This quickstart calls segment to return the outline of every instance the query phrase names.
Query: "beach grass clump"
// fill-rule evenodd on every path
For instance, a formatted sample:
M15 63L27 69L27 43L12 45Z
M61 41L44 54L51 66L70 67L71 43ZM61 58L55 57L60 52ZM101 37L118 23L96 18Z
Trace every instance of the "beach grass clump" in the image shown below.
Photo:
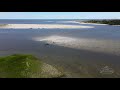
M0 24L0 26L5 26L9 24L7 24Z
M63 74L60 72L55 68L50 65L47 64L42 62L42 61L37 59L37 58L32 55L16 54L12 55L3 57L0 57L0 78L42 78L61 77Z

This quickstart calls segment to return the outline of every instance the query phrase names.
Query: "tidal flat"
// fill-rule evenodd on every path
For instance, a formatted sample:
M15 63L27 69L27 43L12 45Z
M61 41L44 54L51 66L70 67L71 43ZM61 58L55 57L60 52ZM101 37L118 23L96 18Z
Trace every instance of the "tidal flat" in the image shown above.
M115 78L120 77L120 30L120 26L100 25L96 24L80 23L73 21L52 21L48 23L57 24L55 23L62 25L69 25L87 27L93 27L91 28L62 28L54 28L50 29L46 28L34 29L23 29L19 28L15 29L9 29L3 28L5 29L0 28L0 56L4 56L14 54L31 54L37 57L37 58L41 58L42 61L55 67L59 70L63 71L66 75L65 77L67 77L80 78L78 77L84 78L88 77L92 78L96 77L98 78L111 77Z

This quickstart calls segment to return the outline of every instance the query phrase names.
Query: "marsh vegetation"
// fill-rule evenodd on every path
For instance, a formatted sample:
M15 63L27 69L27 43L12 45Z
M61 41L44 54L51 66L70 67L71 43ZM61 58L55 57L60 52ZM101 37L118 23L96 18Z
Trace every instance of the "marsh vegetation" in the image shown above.
M0 26L5 26L9 24L7 24L0 24Z
M31 55L15 54L13 55L12 55L4 57L0 57L0 78L50 78L59 77L63 76L63 74L57 70L57 69L52 66L42 62L43 61L39 60L35 57Z

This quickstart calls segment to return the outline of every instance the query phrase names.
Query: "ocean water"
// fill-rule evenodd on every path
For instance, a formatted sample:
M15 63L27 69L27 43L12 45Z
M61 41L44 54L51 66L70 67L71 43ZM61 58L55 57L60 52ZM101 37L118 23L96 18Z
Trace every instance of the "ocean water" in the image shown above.
M77 20L2 20L4 19L0 20L0 24L57 24L72 25L91 26L95 28L91 28L71 29L0 29L0 56L8 55L16 53L21 53L32 54L40 58L45 62L52 65L61 67L70 77L120 77L120 70L119 72L120 66L120 26L101 25L93 24L86 24L78 23L74 22ZM114 74L106 75L99 73L100 70L106 66L112 68L115 72ZM49 45L47 46L44 44L48 43Z
M0 24L53 24L57 23L62 24L66 21L75 21L75 19L0 19ZM77 20L77 19L76 18L76 20ZM82 20L82 19L81 18L81 20Z

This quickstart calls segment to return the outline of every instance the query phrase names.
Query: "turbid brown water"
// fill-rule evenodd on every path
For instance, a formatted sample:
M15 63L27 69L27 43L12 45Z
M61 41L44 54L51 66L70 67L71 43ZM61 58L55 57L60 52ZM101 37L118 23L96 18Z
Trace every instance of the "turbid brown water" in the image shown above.
M43 58L43 61L49 64L51 64L55 66L59 69L65 72L67 78L68 77L116 77L120 77L120 30L120 26L101 25L85 24L76 24L79 25L88 26L92 26L95 28L91 28L71 29L21 29L0 29L0 56L9 55L9 54L18 53L24 53L36 55L38 57Z

